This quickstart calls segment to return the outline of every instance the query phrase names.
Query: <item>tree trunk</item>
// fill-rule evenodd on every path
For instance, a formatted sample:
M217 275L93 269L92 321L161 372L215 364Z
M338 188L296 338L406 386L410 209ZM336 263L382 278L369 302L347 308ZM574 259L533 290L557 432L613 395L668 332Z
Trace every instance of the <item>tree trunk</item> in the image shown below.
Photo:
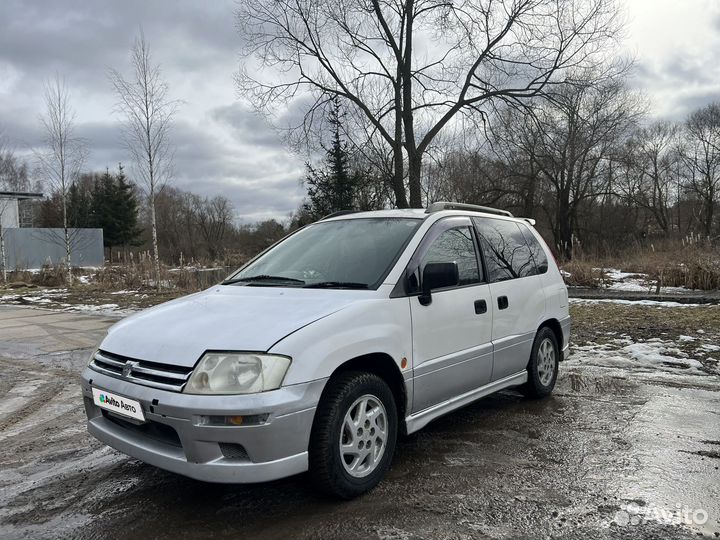
M408 158L409 204L410 208L422 208L421 180L421 165L423 152L418 150L414 129L413 106L413 98L412 94L413 80L412 66L413 50L414 0L407 0L406 8L405 35L405 50L401 64L402 84L402 113L405 135L405 146Z
M704 231L706 236L709 237L712 235L712 229L714 214L714 197L712 192L709 197L705 200L704 204L705 208L704 215Z
M402 146L399 142L393 147L394 173L392 180L392 187L395 197L395 203L397 208L408 208L408 204L404 182L404 176L403 157Z
M409 203L411 208L422 208L421 178L422 156L419 152L408 152L408 163L409 185L410 199Z
M151 225L152 233L152 243L156 288L159 292L161 290L159 254L158 251L158 244L156 220L155 199L154 186L151 185L150 194Z
M402 141L403 119L402 115L401 70L400 64L398 65L397 72L397 79L394 90L395 123L393 149L394 171L394 176L392 182L392 186L395 197L395 203L397 208L408 208L407 196L404 183L404 171Z
M72 285L71 251L67 218L67 205L66 188L62 194L63 212L63 222L64 240L66 256L66 266L67 270L66 277L66 281L68 285Z
M4 237L4 231L1 222L0 225L0 255L1 259L0 263L2 264L2 278L4 283L7 283L7 276L6 255ZM0 219L2 217L0 213Z
M571 260L573 255L573 241L572 214L566 193L561 192L557 202L556 217L555 238L556 243L560 256L567 260Z

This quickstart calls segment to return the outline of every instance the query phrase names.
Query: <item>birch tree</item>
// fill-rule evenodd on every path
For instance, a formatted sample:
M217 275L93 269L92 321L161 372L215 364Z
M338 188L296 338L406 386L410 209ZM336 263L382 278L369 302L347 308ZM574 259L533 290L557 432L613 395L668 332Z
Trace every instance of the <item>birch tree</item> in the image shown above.
M7 283L7 262L4 237L4 232L3 219L9 205L10 201L7 199L0 198L0 263L2 267L2 279L3 283ZM0 130L0 189L4 189L7 185L6 178L8 163L10 160L10 154L6 148L5 137Z
M72 284L72 242L67 213L69 193L80 172L87 153L84 141L75 134L75 112L70 103L69 94L65 80L57 75L45 83L44 94L45 111L40 120L44 131L43 148L36 153L40 170L43 178L60 196L62 216L62 243L65 249L66 280L68 285Z
M156 287L161 289L161 281L156 214L156 198L163 187L172 177L173 153L170 146L169 135L173 118L179 103L168 98L168 85L163 78L160 66L153 62L149 46L141 29L131 49L131 73L127 78L116 70L111 70L109 76L118 98L118 109L125 117L124 140L132 156L135 168L136 177L146 192L149 201L152 238L152 250Z

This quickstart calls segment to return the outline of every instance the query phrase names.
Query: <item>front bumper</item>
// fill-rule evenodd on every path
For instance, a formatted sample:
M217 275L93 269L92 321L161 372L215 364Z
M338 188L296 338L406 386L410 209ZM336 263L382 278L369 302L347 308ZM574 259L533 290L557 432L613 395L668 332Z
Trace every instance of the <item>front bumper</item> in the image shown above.
M104 443L126 454L158 467L203 481L225 483L248 483L268 481L302 472L308 469L308 444L316 407L326 379L284 387L274 391L249 395L223 396L204 396L165 391L132 383L85 368L82 377L82 390L90 433ZM140 402L146 419L143 423L108 413L93 403L92 387L122 395ZM203 424L204 416L268 415L262 423L234 426Z

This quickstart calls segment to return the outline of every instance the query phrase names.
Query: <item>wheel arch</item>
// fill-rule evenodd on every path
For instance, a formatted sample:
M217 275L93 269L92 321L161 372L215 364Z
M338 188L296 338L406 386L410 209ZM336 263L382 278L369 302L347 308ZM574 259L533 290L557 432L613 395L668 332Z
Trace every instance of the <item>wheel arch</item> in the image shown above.
M559 348L560 360L563 360L562 354L562 350L564 339L562 327L559 321L555 318L551 318L542 322L538 327L536 334L543 328L549 328L554 334Z
M400 434L406 434L406 427L405 418L408 408L408 393L404 378L397 364L388 353L375 352L361 355L350 359L339 365L332 373L324 388L320 398L322 400L335 379L343 373L350 371L366 372L374 374L381 378L389 387L394 397L398 413L398 428Z

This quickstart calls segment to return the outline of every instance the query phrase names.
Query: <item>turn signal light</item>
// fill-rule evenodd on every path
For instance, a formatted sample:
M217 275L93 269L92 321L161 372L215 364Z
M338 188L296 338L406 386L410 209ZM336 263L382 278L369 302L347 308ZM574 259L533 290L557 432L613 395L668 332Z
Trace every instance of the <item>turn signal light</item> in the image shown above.
M194 417L194 424L201 426L242 426L263 425L268 419L270 414L266 413L265 414L224 416L216 415L207 416L203 415Z

